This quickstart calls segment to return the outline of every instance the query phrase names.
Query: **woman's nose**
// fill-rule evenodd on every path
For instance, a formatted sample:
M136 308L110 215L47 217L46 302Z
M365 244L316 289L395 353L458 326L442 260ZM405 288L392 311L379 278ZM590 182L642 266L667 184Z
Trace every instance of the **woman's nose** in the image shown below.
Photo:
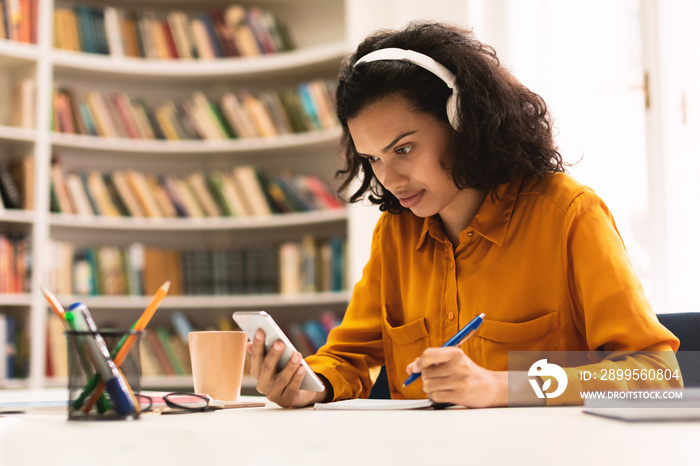
M405 185L407 178L403 172L394 162L385 162L383 168L383 172L380 181L384 187L390 191L393 191Z

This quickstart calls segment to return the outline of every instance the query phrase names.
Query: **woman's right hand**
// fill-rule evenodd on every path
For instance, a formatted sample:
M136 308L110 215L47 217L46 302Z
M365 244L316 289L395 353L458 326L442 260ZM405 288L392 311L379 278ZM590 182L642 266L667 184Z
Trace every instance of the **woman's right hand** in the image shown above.
M262 330L257 330L253 342L248 342L246 348L251 357L251 375L257 379L256 391L266 395L269 400L283 407L302 407L326 400L327 390L320 392L299 389L306 371L302 364L302 355L295 351L286 366L279 372L275 369L284 349L284 343L280 340L275 342L266 356L264 348L265 335Z

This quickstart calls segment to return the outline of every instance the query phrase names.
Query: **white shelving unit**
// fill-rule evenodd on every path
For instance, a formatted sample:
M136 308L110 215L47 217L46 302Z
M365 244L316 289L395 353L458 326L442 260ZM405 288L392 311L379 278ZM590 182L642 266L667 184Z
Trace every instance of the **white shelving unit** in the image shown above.
M53 147L64 149L83 149L119 153L131 153L135 151L155 155L160 154L170 156L178 155L207 154L228 154L228 155L271 152L277 152L282 150L301 149L305 150L332 146L340 135L340 131L336 128L312 133L301 133L279 136L272 138L253 138L232 140L180 141L176 142L160 140L139 140L107 138L98 138L91 136L57 133L52 133L51 138ZM31 131L25 137L32 137Z
M107 230L117 230L137 232L153 231L170 232L193 231L237 230L255 230L311 226L323 227L345 222L347 217L346 211L341 210L315 211L300 213L295 213L265 217L228 217L191 219L187 218L166 219L156 218L122 218L118 217L100 218L98 223L93 217L59 214L50 214L50 222L53 227L70 229ZM18 218L26 217L25 213L17 213Z
M210 79L214 77L228 78L232 76L252 78L265 77L271 73L290 72L297 73L302 72L312 74L326 71L328 65L337 65L338 59L347 53L346 41L338 41L327 44L315 45L292 51L266 56L243 58L230 58L214 60L155 60L145 61L137 58L94 55L58 50L53 53L53 62L56 70L73 70L92 75L103 75L133 77L137 76L149 81Z
M49 213L49 172L52 155L59 154L66 170L88 167L103 171L121 168L134 168L147 173L186 173L195 169L207 171L250 162L266 171L286 168L293 172L313 174L331 182L338 165L337 151L338 129L261 139L177 142L113 139L50 132L51 111L50 104L54 86L66 86L77 90L122 91L153 103L165 97L181 98L196 89L215 94L241 85L253 91L323 77L332 78L348 49L345 0L269 0L236 2L245 5L258 5L271 11L286 22L298 47L296 51L252 58L183 61L122 58L53 50L53 9L78 2L40 0L38 45L29 45L0 40L0 98L8 98L12 82L28 74L36 79L36 129L13 128L1 119L8 109L0 105L0 157L9 160L33 154L35 161L35 211L0 211L0 231L23 231L32 237L32 272L30 293L14 295L0 294L0 313L12 314L29 333L29 379L10 381L1 386L23 386L38 387L65 384L65 380L46 379L46 325L49 312L40 290L45 285L49 268L49 239L73 242L77 245L125 244L135 241L184 247L195 244L231 245L299 238L303 233L348 235L349 216L346 210L316 212L258 217L187 219L142 219L86 217ZM184 310L197 326L238 309L266 309L288 320L305 318L327 308L342 311L349 298L348 292L293 295L167 296L152 323L165 322L171 310ZM57 298L65 305L80 299L87 303L96 319L130 326L152 297L84 297L61 295ZM164 10L201 8L196 0L169 2L155 0L142 4L127 0L89 2L133 8L147 7ZM144 385L177 387L190 382L178 378L167 377L144 381Z

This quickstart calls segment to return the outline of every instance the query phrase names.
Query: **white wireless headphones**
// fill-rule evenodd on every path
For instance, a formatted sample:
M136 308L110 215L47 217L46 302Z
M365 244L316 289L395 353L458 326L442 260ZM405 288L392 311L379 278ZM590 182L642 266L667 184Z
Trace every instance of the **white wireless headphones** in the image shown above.
M457 104L459 98L455 75L444 66L436 61L432 58L419 52L397 48L387 48L374 51L362 57L353 65L356 66L362 63L377 61L407 61L429 71L442 80L451 89L452 93L449 97L446 104L446 111L448 120L453 128L459 132L459 118Z

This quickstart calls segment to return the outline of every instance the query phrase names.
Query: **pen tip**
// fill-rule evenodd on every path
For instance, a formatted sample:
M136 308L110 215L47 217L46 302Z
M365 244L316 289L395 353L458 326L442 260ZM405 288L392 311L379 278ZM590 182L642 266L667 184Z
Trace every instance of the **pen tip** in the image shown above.
M170 286L171 282L172 281L168 280L160 287L165 291L168 291Z

